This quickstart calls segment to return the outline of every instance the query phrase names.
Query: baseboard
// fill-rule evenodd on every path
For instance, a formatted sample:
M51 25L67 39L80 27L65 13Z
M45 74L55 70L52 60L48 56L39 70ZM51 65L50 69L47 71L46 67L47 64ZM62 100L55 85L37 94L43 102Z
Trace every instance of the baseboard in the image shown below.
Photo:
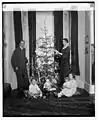
M95 94L95 85L91 85L86 82L85 81L84 88L89 94Z
M83 88L90 94L95 94L95 85L91 85L85 81L85 82L78 79L77 80L76 78L77 82L79 88Z
M90 94L95 94L95 85L90 85Z

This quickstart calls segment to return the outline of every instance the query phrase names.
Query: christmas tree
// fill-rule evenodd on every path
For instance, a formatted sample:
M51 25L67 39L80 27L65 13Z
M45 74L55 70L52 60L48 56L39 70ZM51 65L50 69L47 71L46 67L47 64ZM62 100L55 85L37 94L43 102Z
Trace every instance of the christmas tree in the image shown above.
M48 76L53 77L51 76L55 76L55 72L54 71L56 67L55 68L54 59L54 36L52 35L48 35L48 31L46 27L45 20L44 23L44 28L41 28L41 32L42 31L44 35L43 37L39 37L36 41L36 68L39 78L39 82L41 78L44 77L46 78Z

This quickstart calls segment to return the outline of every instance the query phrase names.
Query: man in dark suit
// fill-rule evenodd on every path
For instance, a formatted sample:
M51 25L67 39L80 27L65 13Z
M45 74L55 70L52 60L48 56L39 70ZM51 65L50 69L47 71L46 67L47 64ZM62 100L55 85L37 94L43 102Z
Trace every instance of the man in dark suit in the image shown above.
M11 62L13 68L15 72L17 77L17 81L18 93L19 96L22 95L23 91L26 89L28 89L29 85L28 75L27 72L26 65L28 62L27 58L25 56L25 43L22 39L22 41L20 41L19 47L17 47L14 51L12 55Z

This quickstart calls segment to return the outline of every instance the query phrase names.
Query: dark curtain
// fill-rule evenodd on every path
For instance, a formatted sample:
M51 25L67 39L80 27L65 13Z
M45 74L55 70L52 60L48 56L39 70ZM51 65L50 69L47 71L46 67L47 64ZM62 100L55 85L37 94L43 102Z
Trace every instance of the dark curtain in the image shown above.
M23 38L22 37L22 29L21 16L21 11L15 11L13 12L14 20L14 27L15 33L14 31L15 35L15 46L18 47L20 42Z
M80 75L79 64L78 50L78 12L76 11L71 11L71 61L72 59L71 68L72 72L76 75Z
M3 89L4 87L4 82L5 78L4 73L5 72L4 69L4 63L5 53L4 49L5 51L4 47L5 47L4 41L5 37L4 28L4 12L2 10L2 64L3 72L2 70L3 82L2 80L3 84ZM4 92L4 89L3 90Z
M36 52L35 54L36 46L36 12L34 11L29 11L28 13L28 17L29 31L29 56L30 60L29 58L30 62L29 60L30 64L30 77L32 74L32 57L33 59L33 66L35 66L35 58Z
M54 11L54 30L55 44L55 49L57 49L58 51L62 51L61 50L63 46L62 40L63 38L63 11ZM54 58L55 61L59 63L59 67L60 66L61 60L58 56L55 55ZM58 68L58 70L54 71L59 73L59 75L60 81L59 82L61 81L60 70L60 68Z
M54 30L55 44L55 48L60 51L61 51L63 44L62 45L63 33L63 11L54 11Z

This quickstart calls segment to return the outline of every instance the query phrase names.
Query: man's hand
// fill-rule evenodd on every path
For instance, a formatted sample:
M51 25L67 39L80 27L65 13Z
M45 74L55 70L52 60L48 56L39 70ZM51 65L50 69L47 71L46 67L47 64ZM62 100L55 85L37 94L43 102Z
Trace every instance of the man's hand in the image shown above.
M54 52L57 54L62 55L62 53L61 53L55 49L54 48Z
M26 63L26 66L29 67L29 63Z

